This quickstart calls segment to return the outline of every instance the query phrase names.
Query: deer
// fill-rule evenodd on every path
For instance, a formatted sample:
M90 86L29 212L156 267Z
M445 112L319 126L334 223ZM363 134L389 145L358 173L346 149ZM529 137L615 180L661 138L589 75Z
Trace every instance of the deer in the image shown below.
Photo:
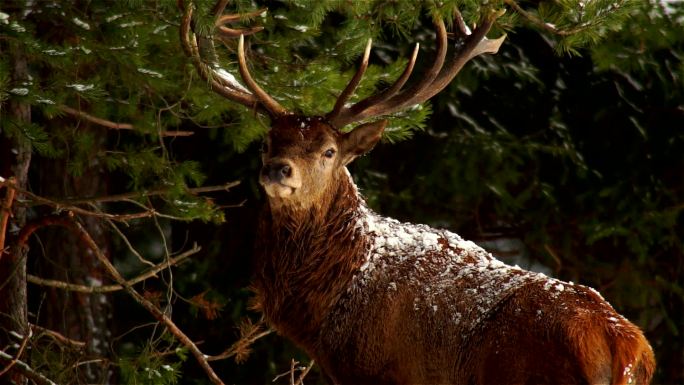
M245 53L245 36L258 32L261 28L233 29L228 24L245 16L223 14L227 1L220 1L213 10L219 38L239 38L237 52L240 77L245 85L216 73L215 67L199 53L210 45L193 31L193 4L180 2L183 15L180 30L182 47L212 91L271 119L262 156L263 165L257 178L267 197L258 224L253 285L259 309L270 326L305 351L318 365L332 384L649 384L655 368L654 353L640 329L618 313L595 289L504 264L482 248L448 230L397 221L374 212L365 201L346 166L378 144L389 121L383 117L426 101L445 88L469 60L483 54L496 54L506 36L490 39L486 37L502 11L487 11L471 31L457 10L454 15L455 51L447 61L448 35L443 19L435 17L436 55L431 65L408 87L419 49L417 44L402 74L386 89L352 104L348 103L368 66L372 42L368 42L359 67L327 115L305 116L288 111L257 84L250 74ZM358 124L350 131L342 131L343 126Z

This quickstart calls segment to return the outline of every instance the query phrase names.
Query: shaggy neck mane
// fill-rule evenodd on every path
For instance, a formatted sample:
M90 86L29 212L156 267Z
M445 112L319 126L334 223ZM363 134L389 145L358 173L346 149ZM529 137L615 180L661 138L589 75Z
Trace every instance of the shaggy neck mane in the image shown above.
M331 307L346 289L354 273L363 262L368 243L362 236L360 228L357 224L362 200L349 174L342 168L321 201L309 209L292 209L284 205L274 207L266 205L260 221L257 242L257 269L254 283L260 307L267 319L279 332L310 350L315 350L321 323Z

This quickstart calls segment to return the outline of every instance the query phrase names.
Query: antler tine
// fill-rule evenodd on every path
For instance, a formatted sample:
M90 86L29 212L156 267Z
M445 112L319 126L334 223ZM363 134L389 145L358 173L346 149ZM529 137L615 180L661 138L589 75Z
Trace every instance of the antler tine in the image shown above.
M445 69L433 83L430 87L423 90L420 94L415 97L418 103L427 100L438 93L448 85L468 61L475 57L485 53L496 54L506 37L505 34L496 39L487 39L486 36L496 20L505 13L505 8L499 11L491 13L483 18L479 26L471 34L467 36L461 49Z
M372 39L369 38L365 49L361 65L346 87L339 96L332 111L327 115L328 121L333 121L341 112L350 96L354 93L360 82L368 66L369 59L372 45Z
M278 102L265 92L254 80L249 72L245 58L244 47L244 35L240 35L238 46L238 58L240 74L247 85L265 108L270 112L272 116L281 116L287 114L287 110L281 106Z
M463 40L463 45L444 68L444 63L447 47L447 38L446 31L443 21L439 18L435 23L437 30L437 41L438 47L435 61L426 74L419 82L407 89L401 91L401 87L410 73L406 71L398 80L402 80L401 85L397 87L398 81L388 89L377 95L369 97L344 110L330 122L337 127L374 117L391 114L410 106L424 102L445 88L468 61L475 57L484 53L496 53L506 36L491 40L485 37L498 17L502 15L505 10L496 12L492 12L484 16L479 25L472 33L468 33L467 28L459 13L455 12L456 26ZM414 56L409 64L412 68L416 50Z
M203 62L200 55L196 37L190 28L193 14L193 7L192 3L188 4L179 1L179 6L184 6L184 13L181 21L180 34L181 45L186 55L191 58L193 64L202 78L209 83L211 90L228 99L246 106L249 108L255 108L259 109L258 101L252 94L248 93L222 81L218 81L215 73L208 65Z
M429 86L432 82L439 74L446 58L447 48L447 37L446 28L442 19L436 19L435 23L437 38L437 51L435 59L432 65L426 72L424 77L417 83L411 87L397 94L408 79L413 69L417 55L419 46L416 45L412 57L407 66L404 72L395 83L390 88L376 96L369 97L361 101L350 107L332 123L340 127L355 121L363 120L367 117L384 115L383 111L376 111L376 107L380 106L392 99L399 97L409 98L419 92L424 88Z

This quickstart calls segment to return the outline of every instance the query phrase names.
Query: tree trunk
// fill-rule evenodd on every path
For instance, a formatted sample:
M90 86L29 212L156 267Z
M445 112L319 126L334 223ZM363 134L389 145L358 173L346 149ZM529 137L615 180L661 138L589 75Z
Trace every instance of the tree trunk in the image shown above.
M11 209L12 215L9 220L6 229L0 229L6 232L5 252L0 255L0 323L0 348L6 353L13 350L5 348L22 342L10 333L12 332L24 337L29 333L27 315L26 266L26 248L21 248L16 245L13 238L26 222L26 210L23 206L14 204ZM27 138L21 137L8 138L0 127L0 175L4 178L14 177L18 187L25 189L27 185L28 171L31 161L31 146ZM29 80L27 58L22 51L12 44L4 53L0 46L0 54L10 54L13 72L12 80L17 85ZM26 124L31 122L31 109L29 104L10 100L8 104L8 119L18 124ZM23 384L28 381L18 372L13 371L0 378L0 383L8 383ZM16 198L21 198L21 194L17 193ZM0 363L7 364L2 359Z

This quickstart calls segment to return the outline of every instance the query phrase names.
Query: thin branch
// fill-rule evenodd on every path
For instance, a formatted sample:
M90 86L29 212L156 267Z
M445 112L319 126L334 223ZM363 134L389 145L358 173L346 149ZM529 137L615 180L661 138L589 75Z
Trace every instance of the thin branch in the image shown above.
M50 206L58 210L67 210L77 214L102 218L106 218L121 222L126 222L133 219L148 218L158 214L153 210L148 210L140 213L126 214L111 214L91 211L75 206L67 204L37 195L19 187L15 184L11 184L6 181L4 182L0 182L0 186L6 186L34 201L44 205Z
M315 363L315 360L311 360L311 361L307 367L301 372L297 380L294 384L295 385L303 385L303 381L305 377L309 372L311 370Z
M52 287L83 293L108 293L123 290L125 287L121 284L116 284L100 286L90 286L74 284L62 281L42 278L27 274L27 281L39 285ZM202 249L195 244L193 248L173 258L166 260L150 269L146 272L126 281L127 285L132 286L155 276L161 271L177 264L200 251Z
M8 186L11 185L15 185L16 181L14 177L10 177L7 181L9 184L6 189L7 191L4 199L0 208L0 260L4 254L5 244L5 240L7 225L8 221L12 214L11 210L15 195L15 189ZM2 181L5 182L4 178Z
M26 363L17 359L12 369L20 372L26 377L30 379L39 385L57 385L57 384L43 375L37 372ZM0 350L0 360L9 361L14 360L14 357Z
M79 204L102 202L127 201L131 197L160 195L169 191L168 189L155 190L145 193L127 193L113 196L67 201L60 201L53 199L40 196L19 187L10 180L0 180L0 187L4 186L14 190L38 204L50 206L58 210L66 210L78 214L95 217L108 219L119 222L125 222L136 219L145 218L150 218L155 216L170 217L168 215L160 213L153 209L144 207L144 211L138 213L126 214L113 214L88 210L75 206ZM218 191L226 191L240 183L238 180L217 186L210 186L186 189L192 194ZM172 219L187 220L182 218L174 218Z
M134 126L129 123L122 123L114 122L91 115L83 111L79 110L63 105L59 105L58 108L62 111L71 115L78 117L106 128L118 130L134 130ZM190 136L195 133L191 131L165 131L160 133L161 136L169 137L186 136Z
M230 358L236 355L242 351L248 346L255 342L255 341L272 333L274 330L270 329L250 336L244 337L237 341L228 349L221 354L207 357L207 361L214 361L226 359Z
M58 108L62 111L71 115L81 118L85 120L96 124L110 129L125 130L133 130L134 128L132 124L126 123L120 123L114 122L93 116L83 111L79 110L63 105L59 105Z
M582 31L588 28L588 26L581 26L565 30L563 29L559 29L554 26L550 24L545 22L531 13L526 11L518 4L516 0L504 0L504 3L508 5L524 18L531 23L549 32L559 36L569 36Z
M169 192L171 189L166 188L164 189L159 189L142 192L132 192L113 195L96 197L73 199L68 199L63 202L74 205L88 203L98 203L117 202L140 197L148 197L162 195ZM187 193L196 194L220 191L227 191L240 184L240 181L232 181L222 185L198 187L196 188L190 188L186 189Z
M308 366L304 367L300 366L295 366L300 363L292 359L289 371L282 373L276 376L271 382L275 382L281 378L289 375L289 385L303 385L303 381L306 376L310 371L315 364L315 360L311 360ZM294 377L296 371L301 371L300 375L298 376L296 382Z
M194 342L178 328L168 315L163 312L151 302L135 290L123 277L103 253L87 231L83 227L79 222L72 221L71 226L79 235L84 242L93 252L96 257L111 277L125 289L133 299L145 308L153 317L166 326L167 330L171 333L190 351L209 378L215 384L219 384L223 385L223 383L213 370L207 361L206 356L199 350Z
M29 327L37 333L41 333L45 334L49 336L58 342L64 345L68 345L80 349L84 348L87 344L84 342L71 339L65 336L60 333L50 329L45 328L39 325L31 324Z

